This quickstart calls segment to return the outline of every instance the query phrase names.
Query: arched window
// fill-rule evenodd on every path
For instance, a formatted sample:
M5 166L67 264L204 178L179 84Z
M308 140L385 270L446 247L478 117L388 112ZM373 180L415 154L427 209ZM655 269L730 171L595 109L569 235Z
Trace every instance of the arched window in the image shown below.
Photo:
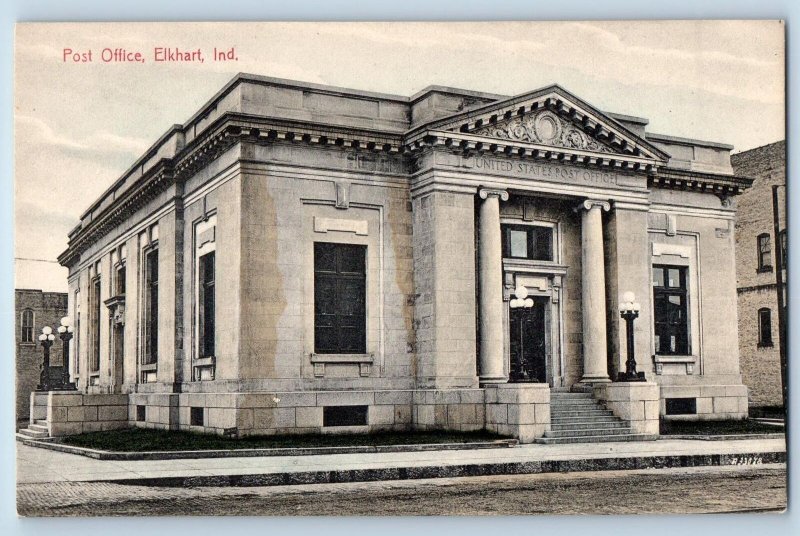
M33 334L34 330L34 312L30 309L26 309L22 312L21 325L21 341L25 343L30 343L34 342Z
M768 308L762 308L758 310L758 347L773 347L771 321L771 310Z
M761 272L768 271L772 271L771 250L770 236L768 233L758 234L757 241L758 271Z

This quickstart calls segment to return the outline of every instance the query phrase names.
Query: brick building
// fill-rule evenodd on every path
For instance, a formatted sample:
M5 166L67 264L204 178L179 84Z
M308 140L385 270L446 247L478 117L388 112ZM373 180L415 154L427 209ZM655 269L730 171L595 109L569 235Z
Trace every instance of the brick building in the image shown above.
M54 393L48 400L49 432L55 435L129 425L235 434L260 434L419 429L490 430L527 440L570 441L584 437L653 438L661 415L678 419L743 418L747 411L747 391L739 374L734 259L734 199L752 180L733 175L729 145L647 132L648 119L604 112L556 85L510 97L434 85L408 97L239 74L183 125L174 125L84 213L59 261L69 269L69 307L75 326L73 377L79 393ZM635 325L637 363L647 382L610 382L625 370L626 331L619 312L632 292L641 315Z
M43 351L37 339L43 326L50 326L55 331L60 324L60 319L67 315L67 294L30 289L15 289L15 296L16 379L16 419L18 423L28 420L31 393L40 381L40 367L43 357ZM57 339L51 349L51 365L60 366L63 352L61 341Z
M786 268L786 203L785 196L786 174L786 145L784 140L730 156L735 173L755 178L752 188L743 193L737 200L736 235L736 267L739 325L739 350L743 377L750 390L750 405L754 407L782 405L777 307L776 254L783 252ZM780 233L779 241L775 238L773 218L773 185L778 185Z

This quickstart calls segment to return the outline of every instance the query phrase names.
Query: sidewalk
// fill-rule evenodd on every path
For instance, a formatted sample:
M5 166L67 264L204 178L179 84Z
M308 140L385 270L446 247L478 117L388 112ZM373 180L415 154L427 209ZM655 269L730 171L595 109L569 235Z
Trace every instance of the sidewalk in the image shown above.
M33 447L17 442L17 483L101 481L146 485L175 486L255 486L429 478L578 471L614 470L679 467L738 465L757 465L769 463L786 463L785 439L756 439L721 441L676 440L664 439L659 441L547 445L535 444L493 449L300 456L124 461L95 459Z

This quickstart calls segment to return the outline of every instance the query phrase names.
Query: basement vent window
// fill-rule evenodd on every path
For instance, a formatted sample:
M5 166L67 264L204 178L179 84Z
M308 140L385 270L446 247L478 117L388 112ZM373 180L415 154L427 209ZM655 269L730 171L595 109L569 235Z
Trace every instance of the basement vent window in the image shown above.
M190 407L190 426L203 426L204 420L204 408L200 407Z
M348 426L363 426L367 425L368 406L364 405L362 406L327 406L323 407L323 427Z
M138 422L142 422L146 421L146 406L144 405L137 405L136 408L136 421Z
M666 415L693 415L697 413L696 402L696 398L666 398Z

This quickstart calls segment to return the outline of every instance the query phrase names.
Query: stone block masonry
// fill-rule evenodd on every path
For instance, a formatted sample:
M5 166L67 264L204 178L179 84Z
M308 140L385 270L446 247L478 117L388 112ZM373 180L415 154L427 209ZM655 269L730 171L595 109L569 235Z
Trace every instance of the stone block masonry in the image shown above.
M128 414L128 394L105 394L99 395L83 394L76 392L50 392L46 395L46 417L49 435L53 437L125 428L129 427ZM37 393L41 401L44 402L44 397Z
M485 388L411 390L245 393L145 393L92 395L54 392L47 394L38 394L35 419L47 419L51 436L60 436L131 427L167 430L181 430L235 436L346 433L419 430L470 431L487 430L530 443L550 428L549 387L545 384L498 384ZM326 414L337 411L349 416L353 421L328 421Z
M612 411L614 415L628 422L633 434L643 434L657 436L659 432L659 400L660 392L659 385L653 382L615 382L594 385L594 398L602 402L608 410Z
M485 390L486 429L499 434L515 437L522 443L529 443L544 435L545 431L550 430L550 392L548 384L497 384L488 386Z

